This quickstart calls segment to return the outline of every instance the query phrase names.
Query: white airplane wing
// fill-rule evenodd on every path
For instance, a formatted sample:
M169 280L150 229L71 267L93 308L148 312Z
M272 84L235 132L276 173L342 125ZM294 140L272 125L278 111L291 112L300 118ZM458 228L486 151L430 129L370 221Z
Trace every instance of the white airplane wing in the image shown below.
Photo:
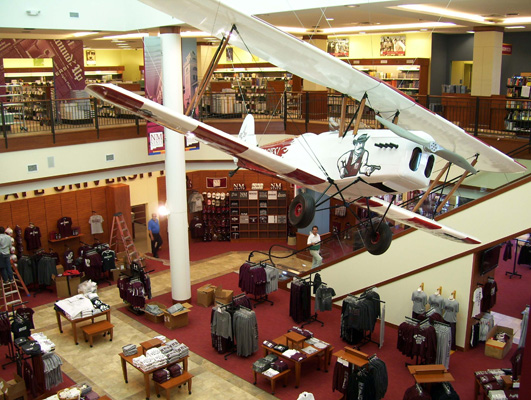
M361 207L366 207L368 202L369 209L374 212L380 215L384 215L389 207L386 218L394 221L403 224L419 229L436 236L458 242L470 244L481 244L479 240L443 225L434 220L427 218L403 208L391 204L390 208L388 202L377 198L372 197L369 199L363 199L356 202L355 204Z
M418 104L408 96L384 82L356 70L348 64L301 40L255 17L244 14L217 0L139 0L151 6L214 36L220 38L227 35L234 24L238 33L231 36L230 42L242 49L249 49L255 55L312 82L337 90L360 101L364 95L368 96L367 105L379 113L383 118L390 119L399 111L399 125L406 129L426 132L440 145L446 149L459 154L470 161L479 153L479 157L476 169L485 171L513 173L525 171L525 167L491 146L487 145L468 134L462 129Z
M174 111L157 103L112 84L88 84L86 90L92 95L114 105L132 112L141 117L183 134L193 133L196 138L207 144L224 152L238 158L238 165L245 168L270 175L277 176L301 186L309 186L321 184L326 182L326 177L305 170L301 167L293 166L281 158L261 148L249 145L240 139L213 127Z

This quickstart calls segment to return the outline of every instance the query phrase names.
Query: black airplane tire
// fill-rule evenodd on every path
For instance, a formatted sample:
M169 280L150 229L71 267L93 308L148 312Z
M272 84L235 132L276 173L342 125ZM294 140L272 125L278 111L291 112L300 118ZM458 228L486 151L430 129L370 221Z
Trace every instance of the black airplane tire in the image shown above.
M314 198L310 195L306 193L301 193L294 198L289 207L289 213L288 213L290 224L297 228L302 228L307 227L311 223L314 218L315 214L315 202Z
M380 225L375 233L371 227L367 228L363 236L363 240L368 252L373 255L380 255L386 252L389 247L390 247L392 239L392 233L388 225L384 221ZM378 223L377 221L374 225L376 226Z

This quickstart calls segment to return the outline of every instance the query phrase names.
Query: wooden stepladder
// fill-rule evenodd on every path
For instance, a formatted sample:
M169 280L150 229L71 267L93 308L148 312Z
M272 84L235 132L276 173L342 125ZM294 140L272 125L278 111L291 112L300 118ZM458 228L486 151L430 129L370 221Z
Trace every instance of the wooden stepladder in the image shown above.
M113 219L110 239L109 242L110 248L116 252L123 251L126 253L129 264L136 262L143 266L140 254L137 250L133 241L130 231L126 224L123 214L119 212L113 215Z

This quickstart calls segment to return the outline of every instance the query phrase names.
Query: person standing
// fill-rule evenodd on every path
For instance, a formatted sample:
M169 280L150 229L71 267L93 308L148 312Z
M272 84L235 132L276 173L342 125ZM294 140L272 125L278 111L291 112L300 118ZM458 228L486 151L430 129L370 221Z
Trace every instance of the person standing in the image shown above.
M152 214L152 219L148 223L148 231L151 241L151 245L153 257L158 258L158 251L162 245L163 241L160 235L160 228L159 221L157 218L157 214Z
M2 226L0 226L0 272L4 283L9 283L13 281L13 273L11 265L10 255L10 251L12 242L11 237L5 234L5 228Z
M320 243L321 241L320 236L318 233L318 226L314 225L308 237L307 243L310 247L309 251L313 258L312 264L312 268L318 268L322 263L322 258L319 252L320 250Z

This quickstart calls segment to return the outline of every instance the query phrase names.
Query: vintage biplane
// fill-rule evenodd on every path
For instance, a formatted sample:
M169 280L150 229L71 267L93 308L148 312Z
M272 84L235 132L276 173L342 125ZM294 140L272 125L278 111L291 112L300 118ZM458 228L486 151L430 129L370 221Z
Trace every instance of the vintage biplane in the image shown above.
M465 174L481 171L504 172L522 172L526 169L511 158L471 136L457 126L419 105L412 99L384 82L358 71L348 64L293 36L255 17L244 14L216 0L141 0L147 4L217 37L243 49L250 49L253 54L305 79L336 90L360 102L357 115L346 128L342 126L340 130L318 134L308 133L261 147L257 147L252 116L247 116L237 137L113 85L99 84L88 85L87 90L96 97L185 135L193 135L199 140L235 157L238 166L277 177L294 184L342 200L345 205L356 204L382 216L378 220L370 219L365 221L364 243L371 254L383 254L388 248L392 238L389 226L382 222L385 218L420 229L440 237L469 244L480 244L479 240L445 226L435 221L376 197L391 194L397 194L427 188L438 156L447 161L445 168L453 164L463 169ZM313 219L316 207L323 203L305 192L294 197L289 209L289 220L296 227L307 227ZM360 129L359 124L361 113L365 104L375 111L377 121L386 129Z

